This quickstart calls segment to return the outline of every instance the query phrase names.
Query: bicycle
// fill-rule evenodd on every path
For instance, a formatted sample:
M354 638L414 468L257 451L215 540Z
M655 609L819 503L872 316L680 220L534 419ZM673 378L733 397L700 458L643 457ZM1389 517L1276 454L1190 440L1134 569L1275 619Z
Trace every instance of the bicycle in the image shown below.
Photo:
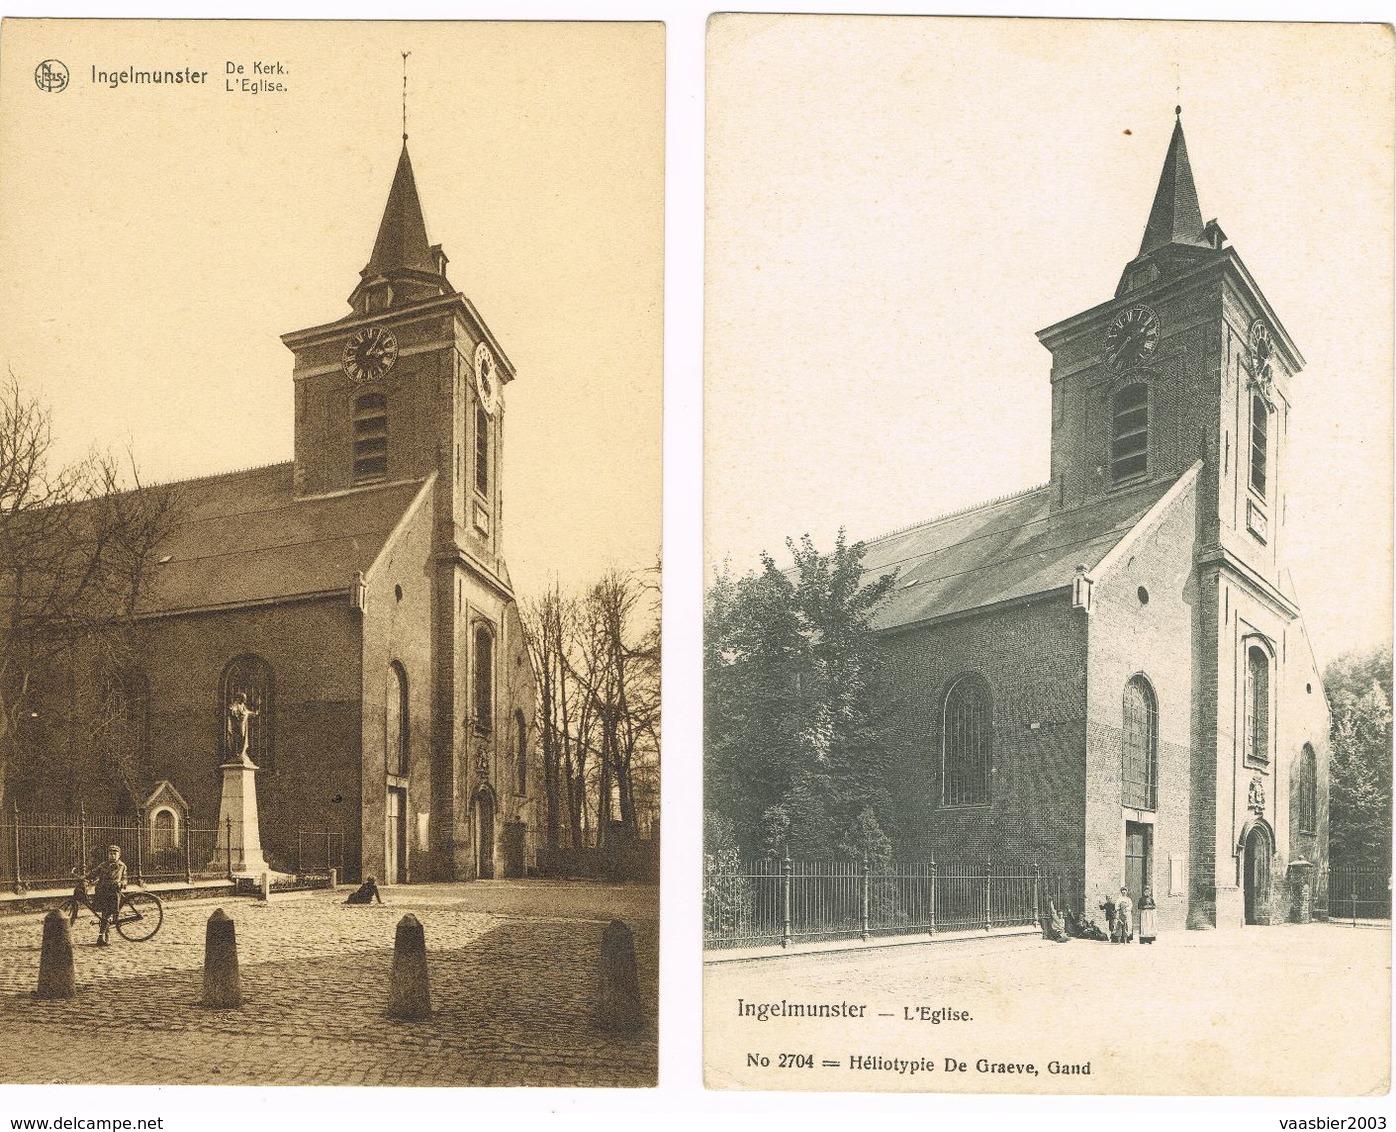
M143 890L133 891L124 890L119 894L117 914L111 921L120 935L129 942L144 942L154 937L163 922L163 903L152 893ZM71 925L76 923L80 908L85 907L100 922L100 914L93 908L84 874L77 867L72 872L79 878L72 894L59 908Z

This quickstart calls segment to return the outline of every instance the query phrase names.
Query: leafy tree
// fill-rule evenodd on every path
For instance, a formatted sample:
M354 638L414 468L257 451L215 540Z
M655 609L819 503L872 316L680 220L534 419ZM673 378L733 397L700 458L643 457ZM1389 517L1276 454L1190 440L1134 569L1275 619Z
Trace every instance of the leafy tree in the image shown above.
M706 808L730 821L735 839L748 851L780 851L788 844L795 853L814 855L878 853L887 841L885 830L892 809L885 779L885 747L875 711L879 666L871 619L892 585L892 575L870 581L863 578L863 544L849 545L841 531L830 554L820 554L809 537L787 542L794 564L784 571L766 554L761 571L736 579L722 571L707 596L704 639Z
M1329 843L1331 856L1338 862L1372 865L1389 870L1392 832L1392 760L1393 746L1392 683L1392 652L1389 645L1368 652L1348 654L1330 664L1324 676L1332 717L1329 795L1330 801Z

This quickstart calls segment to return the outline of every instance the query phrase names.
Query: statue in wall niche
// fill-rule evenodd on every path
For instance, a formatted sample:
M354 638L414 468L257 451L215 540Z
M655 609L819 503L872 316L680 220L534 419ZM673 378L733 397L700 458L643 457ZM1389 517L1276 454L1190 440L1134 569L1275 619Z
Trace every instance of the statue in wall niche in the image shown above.
M1263 776L1255 775L1250 782L1248 794L1248 809L1258 813L1263 813L1266 805L1266 797Z
M250 737L250 719L260 714L248 705L246 693L238 692L233 695L228 711L227 722L227 735L229 746L229 760L251 762L248 752Z

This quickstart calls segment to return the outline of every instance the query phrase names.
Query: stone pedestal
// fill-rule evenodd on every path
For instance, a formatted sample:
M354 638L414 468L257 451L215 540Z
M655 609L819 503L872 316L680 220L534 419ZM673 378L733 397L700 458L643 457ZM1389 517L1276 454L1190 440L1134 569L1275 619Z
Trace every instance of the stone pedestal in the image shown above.
M258 876L270 870L261 850L255 784L255 775L259 769L246 756L221 765L223 780L217 828L217 846L211 868L222 871L229 867L229 840L231 836L231 871L234 876Z

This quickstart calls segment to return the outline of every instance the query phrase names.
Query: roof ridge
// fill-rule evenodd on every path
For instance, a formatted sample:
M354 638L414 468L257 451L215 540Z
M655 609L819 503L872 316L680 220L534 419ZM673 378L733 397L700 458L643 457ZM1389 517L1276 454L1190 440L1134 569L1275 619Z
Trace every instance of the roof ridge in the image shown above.
M141 487L164 487L188 484L224 477L244 474L284 466L289 467L294 464L294 460L282 460L219 471L185 478L161 480L142 481Z
M882 541L921 527L926 527L942 521L951 518L1027 495L1050 486L1050 480L1038 484L940 513L929 518L910 523L893 529L871 539L863 540L865 545L869 546Z

